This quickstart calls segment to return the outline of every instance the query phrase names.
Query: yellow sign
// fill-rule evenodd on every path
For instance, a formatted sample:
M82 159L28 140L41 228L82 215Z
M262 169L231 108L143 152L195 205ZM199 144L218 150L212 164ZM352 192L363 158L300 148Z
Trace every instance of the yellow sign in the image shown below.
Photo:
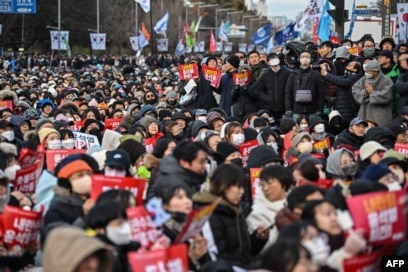
M384 0L384 2L383 2L385 6L389 6L390 5L390 1L388 0Z

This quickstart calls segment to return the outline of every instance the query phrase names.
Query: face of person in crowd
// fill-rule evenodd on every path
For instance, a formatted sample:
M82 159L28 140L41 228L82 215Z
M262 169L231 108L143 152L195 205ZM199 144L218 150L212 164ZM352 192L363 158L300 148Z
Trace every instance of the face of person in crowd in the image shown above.
M118 168L119 167L111 166L105 166L104 172L105 176L114 177L125 177L126 175L126 170Z
M86 170L82 170L76 172L69 177L69 181L71 185L73 193L78 195L83 199L87 199L90 193L91 187L91 172L90 172Z
M363 124L356 124L358 125L353 125L349 127L349 131L353 134L354 134L359 137L364 137L366 126Z
M258 54L254 53L252 53L252 54L248 56L248 63L251 65L249 66L253 66L259 64L260 60L260 58Z
M32 202L27 196L19 191L14 191L10 194L12 195L17 199L19 203L19 207L23 208L25 210L31 210L32 208L33 203Z
M393 50L392 45L390 42L387 41L382 44L382 48L381 50L393 51L391 50Z
M341 233L341 229L339 224L337 220L337 216L335 207L327 202L323 202L323 203L315 207L315 220L319 229L329 234L330 235L338 235Z
M311 61L311 57L310 53L306 52L302 52L299 58L300 63L300 67L303 69L309 68Z
M260 53L259 58L260 63L262 61L266 63L267 61L267 55L265 54L261 54Z
M166 156L171 154L176 146L176 142L173 141L169 142L169 143L165 151L164 150L164 155L162 156Z
M238 205L240 202L242 198L244 192L244 188L242 186L234 185L229 187L224 191L224 196L225 200L234 205Z
M241 144L245 141L245 137L243 129L240 127L235 127L233 130L231 135L227 140L233 144L233 145L237 145L237 146Z
M70 101L73 100L74 96L74 94L72 93L70 93L66 95L65 98L66 101Z
M216 135L212 135L208 140L208 144L210 148L214 151L216 151L217 144L222 141L221 137L219 135L215 134Z
M396 191L401 190L401 185L398 179L398 176L394 174L394 172L390 173L389 173L381 177L378 181L381 184L385 185L388 189L390 191Z
M240 167L242 167L242 154L241 156L240 152L234 152L230 154L225 158L225 163L234 164Z
M3 111L1 117L2 120L10 120L10 118L11 118L13 114L12 113L7 111Z
M96 119L96 117L94 113L95 112L90 111L88 113L87 111L86 118L87 119Z
M207 155L203 150L199 150L195 159L190 163L186 161L182 160L180 161L180 165L184 168L196 173L201 174L205 174L206 172L207 157L205 156Z
M217 61L214 59L210 59L208 62L208 67L212 68L216 68L217 66Z
M178 125L181 130L185 130L184 129L186 126L186 121L183 119L177 119L174 121L176 121Z
M265 197L268 201L272 202L285 199L286 195L286 193L285 189L279 181L275 178L270 178L272 179L265 180L261 180L261 187Z
M159 129L157 123L155 122L153 122L148 125L148 129L147 130L150 135L154 135L157 134Z
M299 124L300 131L306 131L309 125L307 120L306 119L302 119Z
M311 142L309 138L305 137L300 140L296 147L300 153L311 153L313 149L312 143Z
M82 119L80 115L74 113L73 115L74 119L74 121L81 121Z
M364 43L362 49L363 47L363 51L364 49L375 48L375 44L371 41L370 40L366 40Z
M320 48L319 52L321 57L326 57L330 56L332 50L329 46L325 45L324 45Z
M396 141L396 143L400 143L404 144L407 143L408 138L408 134L405 132L397 134Z
M119 111L120 112L115 112L113 116L113 118L123 118L124 116L123 112Z
M388 169L390 169L394 174L397 178L399 183L402 184L404 183L406 179L405 177L405 173L402 167L398 164L390 164L389 166L388 164Z
M95 129L100 129L99 125L96 123L92 123L90 124L89 124L85 131L87 133L89 133L91 130L97 128Z
M51 133L47 136L46 141L46 145L47 149L55 150L56 149L61 149L62 147L60 137L57 133Z
M405 53L401 54L398 58L398 59L400 67L404 69L404 70L408 70L408 53Z
M376 164L381 160L384 153L384 151L380 150L376 150L375 152L370 155L369 159L370 163L375 164Z
M188 214L192 209L192 200L188 195L186 191L182 189L178 189L170 200L168 204L163 205L164 209L173 212L178 212Z
M150 105L154 105L157 101L157 99L154 93L153 92L150 92L146 93L145 97L146 103Z
M217 120L213 123L214 129L215 131L219 133L221 132L221 129L225 122L222 120Z
M223 66L222 61L221 59L217 59L217 69L220 69L221 70Z
M30 127L28 122L24 121L25 122L22 122L19 128L20 128L20 131L23 135L29 131Z
M52 111L52 106L48 104L46 104L42 109L42 111L46 114L50 114Z

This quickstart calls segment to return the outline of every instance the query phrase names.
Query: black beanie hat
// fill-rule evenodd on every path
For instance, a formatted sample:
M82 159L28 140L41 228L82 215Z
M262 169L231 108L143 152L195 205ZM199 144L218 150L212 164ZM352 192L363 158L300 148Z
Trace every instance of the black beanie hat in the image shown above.
M217 153L218 153L222 156L224 160L231 154L235 152L239 152L239 150L237 148L230 144L226 142L219 142L217 145Z
M226 61L231 64L234 68L238 69L239 67L240 61L239 57L235 56L236 55L232 55L228 57Z
M170 117L171 118L172 116L171 112L168 110L164 109L160 111L159 114L159 119L162 123L163 119L163 118L168 117Z

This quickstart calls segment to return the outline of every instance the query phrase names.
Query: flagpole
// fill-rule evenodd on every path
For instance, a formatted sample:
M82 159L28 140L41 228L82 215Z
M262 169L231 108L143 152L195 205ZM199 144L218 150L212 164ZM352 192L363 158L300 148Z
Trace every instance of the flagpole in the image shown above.
M152 57L154 54L154 35L153 30L152 15L152 9L150 9L150 25L151 41L151 47Z
M135 34L137 37L139 32L138 31L138 2L135 1Z

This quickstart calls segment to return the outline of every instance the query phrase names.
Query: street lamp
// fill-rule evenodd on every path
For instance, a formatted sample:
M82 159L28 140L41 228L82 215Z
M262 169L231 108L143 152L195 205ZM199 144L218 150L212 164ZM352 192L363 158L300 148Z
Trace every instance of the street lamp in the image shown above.
M97 0L97 7L96 5L97 9L97 33L101 32L100 31L100 8L99 1L101 0Z

